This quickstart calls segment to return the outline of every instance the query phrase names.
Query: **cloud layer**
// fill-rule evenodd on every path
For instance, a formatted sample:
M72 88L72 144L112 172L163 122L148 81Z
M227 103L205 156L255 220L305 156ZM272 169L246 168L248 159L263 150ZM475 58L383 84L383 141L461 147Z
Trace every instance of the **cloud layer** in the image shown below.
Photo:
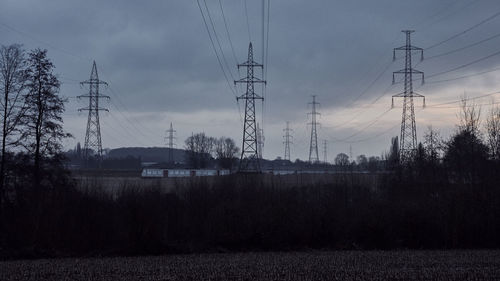
M196 1L175 0L161 1L51 1L3 0L0 15L0 36L2 44L21 43L28 49L39 47L48 49L63 83L61 93L69 98L64 127L76 137L66 142L68 149L84 139L86 116L76 111L86 103L73 98L86 92L76 83L89 78L92 59L97 61L100 78L110 83L110 88L101 93L111 96L111 103L102 102L111 112L101 116L104 147L164 145L164 133L171 121L178 133L178 146L183 147L183 140L193 132L203 131L212 136L226 135L241 143L243 104L239 108L218 64ZM403 29L415 29L412 39L414 45L425 48L470 28L500 11L500 6L493 0L472 1L462 0L432 1L358 0L352 1L300 0L271 1L267 74L268 84L264 110L258 109L265 131L266 141L263 155L268 159L283 155L282 130L288 120L294 129L295 143L292 149L292 158L307 159L309 135L306 112L311 93L317 95L322 115L319 138L329 140L329 160L340 152L348 152L352 140L353 154L378 155L388 147L390 137L398 134L401 110L396 108L381 116L392 105L390 96L402 91L402 84L391 86L392 72L404 68L402 54L392 63L392 49L404 45ZM500 37L445 56L430 58L485 39L498 33L499 17L490 20L446 43L425 51L425 56L432 59L419 63L415 56L416 67L428 76L451 69L499 51ZM500 90L496 79L498 72L449 82L431 83L435 81L462 76L498 67L500 55L442 75L430 78L424 87L414 82L418 92L427 96L428 105L458 99L465 91L470 97ZM240 0L236 1L221 0L236 57L239 62L245 61L249 39L253 40L257 62L262 60L261 1ZM218 0L206 0L229 69L225 69L230 80L239 78L236 63L228 39ZM447 133L452 131L456 118L454 108L430 108L417 112L419 135L431 124ZM247 1L248 27L243 1ZM204 1L199 1L207 17ZM375 118L379 121L367 127ZM353 134L352 138L338 142Z

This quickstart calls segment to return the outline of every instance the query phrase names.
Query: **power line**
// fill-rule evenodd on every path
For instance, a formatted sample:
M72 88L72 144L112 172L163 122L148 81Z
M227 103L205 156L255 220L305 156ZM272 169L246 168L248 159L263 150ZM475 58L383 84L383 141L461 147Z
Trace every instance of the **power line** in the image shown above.
M500 104L500 100L499 102L494 102L479 104L466 105L466 107L474 107L478 106L479 107L493 105ZM446 109L461 108L464 106L460 105L458 106L450 106L441 107L434 106L430 108L432 109Z
M372 126L381 119L384 115L388 113L392 108L390 108L388 109L374 119L373 121L369 123L361 129L352 134L347 137L340 139L334 138L330 138L333 140L337 142L345 142L349 139L355 136L356 136L367 129Z
M439 10L435 13L428 17L424 19L415 25L417 26L428 21L429 20L446 11L449 11L451 6L455 4L461 0L454 0L452 3L448 4L446 4L443 8ZM436 23L437 21L442 19L443 18L439 19L434 22L432 22L428 23L426 27L428 27Z
M479 41L460 48L459 48L446 52L436 55L428 57L424 60L424 62L427 61L444 56L448 55L467 49L481 44L496 38L499 37L500 37L500 33L494 35Z
M130 124L138 131L142 134L144 135L144 132L140 129L138 128L144 128L142 129L148 130L151 136L159 137L160 135L156 134L158 133L141 124L136 120L134 118L130 119L125 115L124 115L122 111L127 111L125 112L131 113L131 111L127 109L125 105L119 97L119 95L115 92L111 86L108 87L108 88L113 97L119 102L122 108L122 109L118 108L117 104L115 104L112 100L111 103L117 110L127 121ZM140 127L136 127L136 123L138 126Z
M16 29L11 26L4 23L0 22L0 25L4 26L6 28L23 36L30 39L43 45L45 45L53 49L65 54L69 56L71 56L80 60L93 62L92 61L92 59L79 56L62 48L57 47L45 41L39 39L25 32Z
M270 0L267 0L267 22L266 29L265 48L265 52L263 47L263 76L265 81L267 81L267 73L269 66L268 61L269 55L268 51L269 47L269 34L270 12ZM265 118L267 111L267 83L263 85L263 89L262 90L264 99L262 105L262 120L261 120L263 130L265 127ZM264 25L264 18L265 14L264 3L265 0L263 0L263 27ZM263 34L263 43L264 41L264 32Z
M114 119L116 123L123 130L118 130L115 125L111 126L104 118L103 121L106 126L107 125L108 129L104 132L105 134L109 132L109 130L112 130L118 133L125 137L119 139L118 143L122 142L125 139L132 139L137 143L144 146L144 148L148 146L140 140L137 136L139 134L135 134L131 132L130 133L130 129L122 125L123 121L118 119L112 112L108 112L109 116L113 119ZM128 136L124 135L125 132Z
M460 69L464 68L477 63L485 60L498 55L500 54L500 51L498 51L494 53L484 57L477 59L473 61L459 66L448 70L432 74L427 77L430 78L443 75Z
M395 124L395 125L386 130L383 131L376 134L375 135L364 138L361 139L348 141L344 139L338 140L339 139L335 139L331 140L335 142L352 143L359 143L364 142L375 139L381 136L386 134L400 126L400 124ZM418 109L417 112L421 111L424 109L422 108L420 109ZM370 125L368 128L371 127Z
M198 0L197 3L205 25L212 47L217 58L218 63L221 70L222 70L223 74L228 86L235 97L238 97L236 91L231 84L229 80L216 48L205 17L201 5ZM231 77L234 78L230 69L228 65L220 44L211 16L205 0L204 1L205 6L214 31L214 35L215 35L222 55ZM240 120L242 119L240 105L237 99L236 104L239 114ZM232 54L235 56L234 49ZM224 15L224 20L226 24L226 22ZM228 35L229 37L229 32L227 29ZM236 62L237 62L237 58L235 57ZM222 3L221 6L222 9ZM232 42L231 45L232 48ZM238 72L239 74L239 69Z
M426 81L426 84L431 84L447 82L459 80L476 76L478 76L489 73L494 72L500 70L500 68L497 68L472 74L456 77L447 79L430 81Z
M197 0L197 3L204 23L210 40L212 45L212 47L217 58L217 60L222 71L226 81L232 93L236 96L237 96L234 89L233 88L230 83L227 75L224 69L223 65L216 48L215 45L214 41L210 32L209 26L208 25L200 3L199 0Z
M394 84L390 84L383 92L367 105L363 106L357 111L353 114L352 118L342 122L338 125L328 128L335 129L340 128L345 126L349 124L358 118L363 115L363 111L364 111L374 104L389 92L392 87L396 84L400 83L403 79L402 77L399 81Z
M468 8L474 4L477 4L478 0L472 0L472 1L463 6L459 7L455 11L451 11L451 12L447 14L442 17L430 22L425 26L423 28L418 30L424 30L429 27L438 23L453 15L466 8ZM430 17L428 18L431 18L445 11L449 11L450 6L454 5L456 3L460 1L456 1L446 6L441 10Z
M382 72L379 73L376 77L361 94L356 97L351 103L346 106L349 107L351 106L364 95L365 95L368 91L383 75L390 67L393 63L395 61L390 61L384 68Z
M219 4L225 28L229 43L231 48L232 54L236 64L238 63L238 60L235 51L234 46L232 42L228 26L224 11L223 7L222 2L223 1L219 0ZM238 72L239 74L239 69Z
M246 20L248 35L250 43L252 41L251 37L250 26L248 13L247 2L246 0L242 0L244 3L244 9Z
M210 11L206 2L206 0L203 0L205 8L206 8L207 14L212 27L213 33L217 43L222 57L226 67L233 81L234 80L235 80L226 58L223 51L221 44L216 31L215 25L212 19Z
M479 99L491 96L498 94L500 94L500 91L495 91L497 92L494 92L482 95L475 97L461 99L448 102L440 103L427 106L425 107L438 107L441 105L446 105L450 104L459 103L463 101L466 101Z
M428 50L434 48L450 41L484 24L500 15L500 12L497 12L491 16L472 26L463 31L456 34L444 40L434 44L424 49Z
M270 23L270 0L267 0L267 23L266 38L266 42L265 61L265 67L266 65L265 72L265 79L267 80L268 59L269 53L268 51L269 47L269 33L270 27L269 29Z

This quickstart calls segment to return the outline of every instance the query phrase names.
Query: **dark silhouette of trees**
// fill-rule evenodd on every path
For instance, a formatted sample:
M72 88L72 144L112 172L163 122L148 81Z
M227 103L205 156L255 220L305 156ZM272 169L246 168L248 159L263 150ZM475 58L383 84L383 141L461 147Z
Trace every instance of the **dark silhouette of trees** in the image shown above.
M387 162L386 165L389 170L393 170L399 167L399 141L397 136L391 139L391 143L389 152L387 153L385 157Z
M368 158L363 154L358 156L356 161L359 169L362 170L366 170L368 167Z
M473 131L463 130L456 133L447 144L446 150L444 156L444 163L450 171L453 179L458 180L463 183L477 183L480 178L482 173L486 167L486 162L488 158L488 149Z
M206 168L211 158L211 154L214 149L215 139L206 135L205 133L198 133L188 137L185 141L185 147L187 151L188 162L192 168Z
M0 206L2 205L7 159L7 146L11 146L17 144L16 133L18 130L18 126L25 110L24 104L23 91L25 89L26 75L26 62L24 56L24 51L20 45L15 44L0 47L0 88L2 93L2 97L0 101L1 109L1 119L2 129L1 133L2 135L1 142L2 140L0 167Z
M215 150L214 148L215 155L220 167L226 169L231 169L236 160L237 155L238 157L239 149L232 138L222 137L215 140Z
M480 135L480 110L476 105L467 103L467 98L463 97L461 105L461 109L459 115L459 123L457 132L453 135L447 143L444 155L444 163L449 170L451 178L465 184L478 183L483 172L487 170L487 160L489 155L488 147L482 141Z
M424 136L424 143L423 143L426 156L427 160L434 166L438 164L443 152L443 142L439 134L439 132L433 129L432 126L429 126Z
M465 94L461 100L461 105L460 110L458 115L459 121L458 130L461 132L465 131L469 132L474 135L479 136L480 132L480 126L481 122L480 118L481 114L481 108L473 103L469 103L469 100Z
M22 125L21 136L22 144L34 158L34 166L33 170L35 186L40 186L43 159L57 156L61 151L61 139L72 136L63 130L62 123L63 123L62 114L64 111L64 104L65 100L58 95L60 86L60 82L53 73L54 65L47 56L47 50L35 49L29 53L29 57L27 62L26 81L27 92L25 95L26 110L22 120Z
M338 153L334 160L335 165L343 167L349 165L349 156L347 154L343 153Z
M492 106L486 121L486 125L487 141L490 152L491 159L498 161L500 160L500 106Z

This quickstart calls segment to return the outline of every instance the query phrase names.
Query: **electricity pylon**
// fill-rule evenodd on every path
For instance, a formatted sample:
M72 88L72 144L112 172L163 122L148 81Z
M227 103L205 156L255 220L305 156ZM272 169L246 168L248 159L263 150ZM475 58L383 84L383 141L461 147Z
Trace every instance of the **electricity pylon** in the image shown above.
M317 132L317 126L318 124L316 116L321 114L317 112L316 107L320 103L316 102L316 96L312 95L313 100L310 104L312 108L310 113L307 114L311 115L311 122L308 124L311 125L311 128L310 146L309 153L309 162L311 163L315 163L319 161L318 151Z
M169 149L169 163L174 163L173 150L176 145L174 142L175 138L174 133L177 131L173 129L172 123L170 123L170 128L165 132L168 134L166 138L167 142L167 145Z
M263 130L259 125L259 123L257 123L257 137L258 151L258 155L260 159L263 159L263 153L265 138Z
M290 144L294 144L293 143L292 141L293 137L290 133L294 131L289 127L289 123L287 120L286 124L286 128L282 130L286 133L285 134L283 137L284 139L285 151L284 156L284 160L291 160L290 151Z
M245 113L243 133L243 138L242 151L239 165L238 172L243 173L260 173L261 170L258 151L257 134L255 108L255 99L263 100L263 98L255 93L254 83L262 83L266 84L266 81L259 79L254 76L254 68L259 67L263 69L263 65L256 63L253 59L253 51L252 44L250 41L248 52L248 58L246 62L237 65L239 70L240 67L247 67L247 77L234 81L235 84L242 83L246 84L246 92L237 98L237 101L241 99L245 100Z
M102 144L99 117L99 111L109 111L108 109L99 107L99 102L100 98L109 98L111 97L99 94L99 85L108 85L106 82L99 80L95 61L94 60L90 78L90 79L79 83L82 85L89 85L89 95L81 95L77 98L89 98L89 106L85 108L80 108L79 111L89 111L84 147L84 158L88 160L90 156L90 152L93 151L99 162L102 156Z
M327 152L328 146L328 142L327 140L323 140L323 161L325 164L328 163L327 154L328 156L328 150Z
M401 126L400 149L400 163L406 163L412 159L415 154L417 146L417 141L415 117L413 97L423 98L423 105L425 108L425 96L413 92L413 74L421 75L423 85L424 81L424 73L412 68L412 52L416 51L420 52L421 60L423 60L423 49L411 45L411 33L415 32L412 30L403 30L402 32L406 34L406 45L398 48L394 48L393 53L393 60L396 60L396 51L405 51L405 68L399 71L393 72L393 85L395 82L395 74L404 74L404 92L393 96L392 99L392 106L394 106L394 97L403 97L403 108Z

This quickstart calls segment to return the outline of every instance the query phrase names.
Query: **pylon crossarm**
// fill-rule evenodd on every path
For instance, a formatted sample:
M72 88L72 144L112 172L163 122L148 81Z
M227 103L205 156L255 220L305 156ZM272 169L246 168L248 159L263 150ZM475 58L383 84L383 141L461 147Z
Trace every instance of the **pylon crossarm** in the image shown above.
M80 85L91 84L102 84L108 86L108 83L104 81L98 80L88 80L80 82Z
M242 99L251 99L264 100L264 98L254 93L253 96L251 96L247 94L242 95L238 97L235 98L238 100L238 101Z
M103 98L110 99L110 96L100 95L99 96L93 95L79 95L81 96L77 96L77 98Z
M410 45L409 50L416 51L423 51L423 48L412 46L411 47Z
M262 80L258 78L254 77L251 79L250 79L246 77L244 78L240 78L242 79L236 80L234 81L235 85L237 83L262 83L266 84L268 82L263 80Z
M262 67L262 68L264 67L263 64L260 64L254 61L249 61L247 60L246 62L236 65L239 67L237 68L242 67Z
M393 98L396 97L405 97L405 93L399 93L397 94L396 94L392 96Z
M109 112L109 109L105 108L90 109L89 107L85 108L82 108L78 109L79 112L84 111L105 111Z
M405 46L400 46L402 47L395 48L393 49L393 53L395 53L395 51L400 50L405 50L408 48Z

